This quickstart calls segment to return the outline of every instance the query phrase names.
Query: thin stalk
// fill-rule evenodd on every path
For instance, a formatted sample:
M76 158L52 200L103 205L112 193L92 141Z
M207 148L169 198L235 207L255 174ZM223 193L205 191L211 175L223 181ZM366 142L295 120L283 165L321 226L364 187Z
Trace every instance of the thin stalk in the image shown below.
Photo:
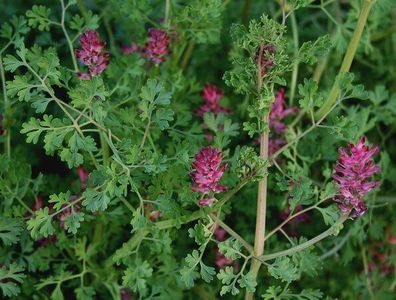
M263 255L264 251L265 232L266 218L267 196L267 164L264 168L264 173L266 174L263 179L259 181L258 192L257 204L256 217L255 238L254 245L254 256L258 257L259 256ZM260 137L260 157L266 161L268 160L269 136L268 130L265 130ZM257 83L257 87L258 95L260 95L263 83L261 68L261 64L264 46L265 45L260 45L260 48L258 60ZM255 281L259 270L262 263L258 260L253 260L251 266L252 277ZM264 124L268 124L269 120L269 112L265 115L261 117ZM253 299L254 292L246 292L245 299L249 300Z
M246 25L248 21L250 8L251 4L251 0L245 0L244 2L242 14L242 24Z
M324 239L329 236L338 233L339 230L344 222L349 218L349 214L344 214L339 218L335 224L334 224L329 228L317 236L303 243L289 249L258 257L257 260L260 260L262 262L274 259L278 257L281 257L291 255L298 252L302 251L310 247Z
M299 65L299 61L297 60L293 66L290 89L290 106L292 106L294 101L296 91L298 75ZM292 31L295 54L297 57L299 46L299 38L297 21L294 13L293 12L290 16Z
M244 239L237 233L231 228L221 220L214 214L213 213L210 215L217 225L218 225L222 228L229 234L236 239L240 241L243 246L248 250L250 254L252 254L254 250L252 246Z
M190 41L188 46L184 54L184 56L181 65L182 70L185 70L189 62L192 55L193 51L195 47L195 43L194 41Z
M164 23L167 24L169 18L170 8L170 4L171 6L170 0L165 0L165 12Z
M8 111L9 103L8 98L6 90L5 73L2 61L2 57L0 53L0 74L2 86L3 94L4 108L4 112ZM11 128L7 128L4 146L4 153L6 153L7 157L10 158L11 156Z
M109 151L109 147L106 139L105 134L104 132L100 132L100 140L102 151L103 162L105 166L108 166L109 164L109 158L110 156Z
M364 248L362 244L361 247L361 252L364 269L366 280L367 289L368 289L370 295L370 299L374 299L374 295L373 292L369 275L368 264L366 253L365 249Z
M62 10L62 14L61 21L60 25L67 41L67 42L72 60L75 73L79 71L76 59L74 53L74 49L69 35L66 29L65 24L65 14L68 7L67 5L65 8L64 1L65 0L60 0L61 2Z
M371 8L375 0L364 0L362 7L357 23L356 27L351 40L349 44L341 66L338 75L345 73L349 71L362 35ZM316 119L320 119L332 106L337 100L339 93L339 78L337 75L337 79L335 80L329 95L322 107L317 111L315 115Z

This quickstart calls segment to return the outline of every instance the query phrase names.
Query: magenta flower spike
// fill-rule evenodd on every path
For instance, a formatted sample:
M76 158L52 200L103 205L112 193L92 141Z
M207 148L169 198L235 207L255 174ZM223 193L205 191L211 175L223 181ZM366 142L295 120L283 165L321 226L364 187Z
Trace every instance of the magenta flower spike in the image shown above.
M166 56L170 54L169 47L169 36L166 31L160 29L154 28L150 28L148 34L148 40L145 46L142 50L142 53L148 57L152 61L156 63L160 63L166 61Z
M219 113L223 113L227 114L231 112L231 110L227 108L222 106L218 104L219 100L223 97L223 90L215 86L212 86L208 84L206 84L202 92L201 91L201 95L204 100L204 104L202 104L200 108L195 111L197 115L202 117L205 113L212 112L217 116Z
M227 190L226 186L221 185L218 183L227 167L227 164L222 164L223 153L216 148L212 147L205 147L200 150L195 156L195 160L192 165L193 170L190 175L194 183L191 190L202 193L219 192L223 192ZM211 197L205 197L198 203L202 206L209 206L213 203L214 199Z
M352 217L360 217L366 212L367 208L361 199L370 191L379 186L379 181L369 181L369 177L374 174L380 172L380 167L376 166L372 158L378 151L378 147L370 147L364 143L366 143L366 137L361 137L356 145L349 144L348 147L350 154L343 147L339 148L340 157L338 159L333 178L338 185L339 196L335 200L339 203L339 207L343 213L348 213L352 212Z
M77 76L82 79L91 79L95 75L101 74L105 70L109 64L109 53L107 52L101 53L105 46L105 42L100 40L98 31L91 30L81 34L80 39L80 43L83 49L76 49L75 52L76 57L85 65L88 66L89 73L78 73Z

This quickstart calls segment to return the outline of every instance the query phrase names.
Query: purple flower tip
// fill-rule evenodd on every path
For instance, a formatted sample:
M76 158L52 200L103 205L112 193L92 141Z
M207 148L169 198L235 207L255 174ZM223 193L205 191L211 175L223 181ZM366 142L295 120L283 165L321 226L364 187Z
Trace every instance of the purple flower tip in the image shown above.
M339 203L339 207L343 213L350 213L352 210L352 217L360 217L365 213L367 209L366 205L362 202L362 198L370 191L379 186L379 181L369 181L368 178L374 174L380 172L380 167L376 166L372 158L378 151L378 147L369 147L366 143L366 137L361 137L356 145L349 144L348 147L350 154L342 147L339 150L340 156L337 162L333 178L338 185L340 195L335 200Z

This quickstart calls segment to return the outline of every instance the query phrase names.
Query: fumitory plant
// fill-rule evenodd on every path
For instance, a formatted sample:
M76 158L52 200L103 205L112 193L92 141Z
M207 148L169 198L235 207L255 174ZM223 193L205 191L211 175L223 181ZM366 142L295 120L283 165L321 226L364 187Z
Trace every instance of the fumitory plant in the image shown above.
M275 0L268 1L184 0L93 0L15 1L2 5L0 12L0 79L1 83L0 126L0 299L115 299L263 299L267 300L368 299L394 299L396 291L396 224L395 220L396 130L395 50L396 46L396 3L391 0Z

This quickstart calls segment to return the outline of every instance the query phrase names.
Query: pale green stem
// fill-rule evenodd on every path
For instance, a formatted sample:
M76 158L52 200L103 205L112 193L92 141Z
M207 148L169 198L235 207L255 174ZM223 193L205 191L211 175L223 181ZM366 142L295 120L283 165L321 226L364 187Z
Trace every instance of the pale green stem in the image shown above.
M258 192L256 216L255 234L254 249L254 256L261 256L264 252L265 233L266 219L267 197L267 168L268 170L267 163L264 168L264 173L265 175L263 179L259 181ZM260 157L267 162L268 158L269 138L269 133L266 129L260 136ZM252 279L256 280L261 264L260 260L253 260L251 265ZM258 95L260 95L262 89L263 81L261 69L261 63L259 63L257 73L257 87ZM245 299L249 300L253 299L254 293L247 291L245 295ZM261 117L264 124L268 124L269 120L269 112L265 115ZM260 48L258 60L260 62L262 61L262 57L264 46L260 44Z
M293 66L291 82L290 89L290 105L293 105L294 100L296 91L298 75L299 65L299 61L297 60ZM297 21L294 13L293 12L290 16L293 37L294 49L295 55L297 55L299 48L299 38Z
M66 29L65 24L65 14L68 7L64 5L64 0L59 0L61 1L62 9L62 14L61 21L60 25L67 41L69 49L73 64L74 69L75 73L79 71L77 63L74 52L74 49L69 35Z
M375 0L364 0L362 7L357 23L356 27L351 40L348 47L338 74L340 75L345 73L349 71L353 60L366 23L371 8ZM315 115L316 119L320 119L331 107L337 100L339 93L339 75L334 82L334 83L328 97L322 107L317 111Z
M9 103L6 89L5 74L5 73L2 60L2 56L0 53L0 72L2 87L3 92L4 108L4 112L8 112L7 111L9 107ZM11 128L7 128L4 146L4 153L6 153L7 157L10 158L11 156Z
M258 257L259 260L263 262L266 261L274 259L278 257L281 257L291 255L298 252L302 251L314 245L329 236L338 234L338 232L342 227L342 225L349 217L348 213L340 217L335 224L334 224L329 228L317 236L303 243L289 249Z

